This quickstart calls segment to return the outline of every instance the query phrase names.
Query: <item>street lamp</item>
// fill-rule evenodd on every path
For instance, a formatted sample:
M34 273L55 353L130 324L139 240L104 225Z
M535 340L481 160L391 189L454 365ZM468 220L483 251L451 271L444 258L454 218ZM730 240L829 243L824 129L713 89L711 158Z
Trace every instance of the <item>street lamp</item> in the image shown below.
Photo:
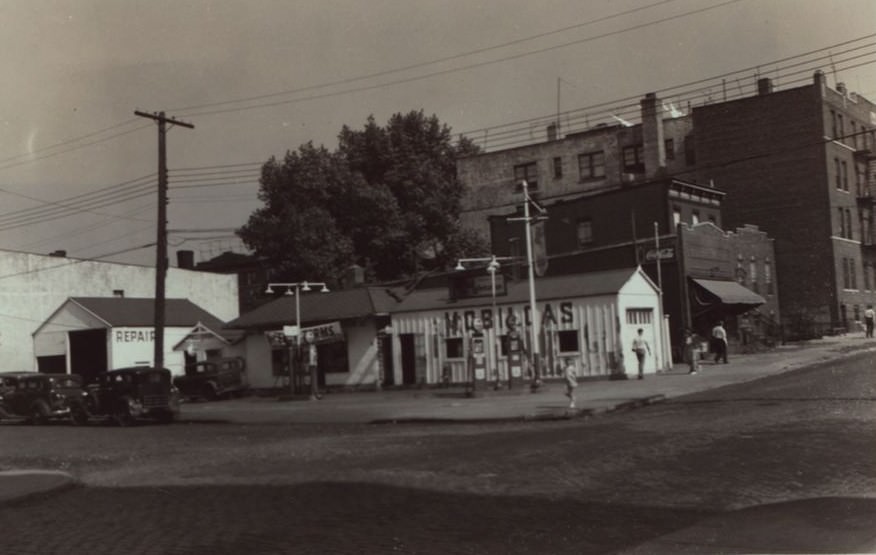
M493 323L493 372L496 378L496 388L499 387L498 356L498 331L500 323L500 319L497 312L496 301L496 273L501 268L500 261L511 261L516 260L512 257L498 257L492 254L490 257L472 258L463 258L458 260L455 270L460 271L465 270L464 263L480 263L487 262L486 270L491 275L491 291ZM511 384L510 368L509 370L509 389Z
M265 293L271 296L274 292L274 287L286 289L284 295L294 295L296 300L295 305L295 354L299 356L301 333L300 298L300 293L312 291L312 287L321 287L320 292L326 293L330 292L327 286L324 282L317 282L301 281L303 282L279 283L268 283ZM315 400L318 394L317 387L317 373L316 366L311 367L311 399ZM293 370L293 361L290 360L289 368L290 376L290 393L295 394Z

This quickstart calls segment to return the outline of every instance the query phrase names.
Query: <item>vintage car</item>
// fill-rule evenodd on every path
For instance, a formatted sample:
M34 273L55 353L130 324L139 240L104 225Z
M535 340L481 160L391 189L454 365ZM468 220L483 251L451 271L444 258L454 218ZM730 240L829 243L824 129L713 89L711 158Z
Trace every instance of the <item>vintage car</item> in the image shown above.
M51 420L69 420L76 424L83 424L88 420L84 404L85 394L80 376L72 374L44 374L32 372L0 373L0 419L22 419L35 424L43 424Z
M245 363L243 358L237 357L226 357L200 361L186 366L185 375L174 377L174 384L185 398L202 398L208 400L213 400L239 394L245 391L247 387L244 381L244 375Z
M132 425L139 420L148 419L166 423L174 421L179 416L179 393L171 382L171 373L168 369L142 366L115 369L99 374L95 383L89 384L86 390L85 404L89 417L106 417L121 426Z

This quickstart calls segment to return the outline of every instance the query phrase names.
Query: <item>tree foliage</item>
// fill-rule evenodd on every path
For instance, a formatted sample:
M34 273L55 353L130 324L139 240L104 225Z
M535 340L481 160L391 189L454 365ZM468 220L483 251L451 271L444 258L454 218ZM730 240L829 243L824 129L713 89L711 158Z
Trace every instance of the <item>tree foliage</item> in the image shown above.
M487 251L483 240L458 225L464 186L456 178L455 161L457 157L477 153L477 147L464 137L453 143L450 129L435 116L427 117L420 111L393 115L385 126L379 126L371 116L360 130L342 127L337 150L332 151L306 143L280 161L272 158L263 165L259 197L264 203L237 233L256 254L272 261L276 270L289 279L316 279L332 281L353 263L364 266L370 279L387 280L410 276L420 271L445 267L458 257Z

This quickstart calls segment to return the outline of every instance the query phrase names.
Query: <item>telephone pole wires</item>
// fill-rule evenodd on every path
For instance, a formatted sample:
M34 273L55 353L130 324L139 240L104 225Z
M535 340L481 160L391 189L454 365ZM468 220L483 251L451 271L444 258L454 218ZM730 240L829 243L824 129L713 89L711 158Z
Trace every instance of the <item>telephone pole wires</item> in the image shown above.
M156 257L154 313L154 358L153 365L160 368L164 366L165 291L165 282L168 265L167 250L167 222L168 186L166 156L166 135L168 123L194 129L194 125L166 117L164 112L150 113L135 110L135 115L156 121L158 125L158 196Z

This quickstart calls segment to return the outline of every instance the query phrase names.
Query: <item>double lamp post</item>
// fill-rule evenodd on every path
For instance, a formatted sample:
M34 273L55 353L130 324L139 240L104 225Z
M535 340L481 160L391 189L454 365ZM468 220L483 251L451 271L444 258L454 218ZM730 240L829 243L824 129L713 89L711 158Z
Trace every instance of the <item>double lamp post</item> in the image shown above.
M295 295L295 326L291 334L294 338L295 345L294 356L289 359L289 377L290 393L295 394L294 361L300 360L301 334L301 316L300 301L301 293L311 291L313 287L321 287L320 293L329 293L327 285L323 282L302 281L284 283L274 282L267 284L266 294L270 295L274 294L274 288L280 288L285 289L285 295ZM318 376L316 364L310 363L310 397L313 401L318 398Z

